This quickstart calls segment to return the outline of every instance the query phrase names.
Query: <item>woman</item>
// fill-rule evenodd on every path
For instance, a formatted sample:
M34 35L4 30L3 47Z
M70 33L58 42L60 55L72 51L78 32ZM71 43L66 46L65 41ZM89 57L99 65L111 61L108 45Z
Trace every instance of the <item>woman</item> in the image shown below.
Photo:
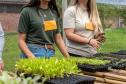
M4 44L4 34L1 23L0 24L0 72L2 72L4 67L4 64L2 60L2 55Z
M92 56L92 55L97 53L96 48L97 50L100 46L100 43L105 41L104 33L103 32L101 23L98 12L96 4L96 0L71 0L70 7L68 7L68 8L65 12L63 22L63 27L65 31L66 37L66 42L68 49L68 53L69 51L70 55L75 56Z
M66 49L65 45L63 41L60 33L61 31L59 27L58 22L57 20L60 15L59 14L56 4L55 0L31 0L30 3L23 8L21 14L18 28L19 36L18 43L19 41L19 46L23 54L22 53L21 58L27 58L44 57L49 58L53 56L55 51L53 46L54 42L55 42L60 50L64 57L68 57L69 55Z

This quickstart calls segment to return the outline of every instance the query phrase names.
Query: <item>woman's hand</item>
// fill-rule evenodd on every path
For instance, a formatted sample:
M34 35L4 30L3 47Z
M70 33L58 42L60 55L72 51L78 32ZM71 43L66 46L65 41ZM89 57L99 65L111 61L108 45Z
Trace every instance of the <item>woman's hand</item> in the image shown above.
M102 43L105 42L106 38L105 37L105 33L98 33L95 37L95 39L98 39L96 40Z
M56 34L55 37L56 44L59 49L65 58L69 58L70 57L68 53L67 49L63 40L61 34Z
M99 43L100 45L100 42L95 39L90 39L89 41L89 45L90 45L95 48L96 48L96 49L100 47Z

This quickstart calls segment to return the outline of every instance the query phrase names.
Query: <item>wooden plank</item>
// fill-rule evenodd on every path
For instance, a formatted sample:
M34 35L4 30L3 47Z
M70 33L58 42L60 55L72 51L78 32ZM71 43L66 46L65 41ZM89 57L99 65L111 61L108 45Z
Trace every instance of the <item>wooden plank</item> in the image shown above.
M97 77L93 76L85 75L86 76L96 78L97 83L98 82L105 83L105 82L104 78Z
M82 73L86 75L96 76L104 78L104 73L100 72L90 73L92 72L87 72L83 71Z
M98 77L105 78L113 80L121 81L126 82L126 75L123 76L118 74L115 74L108 72L109 73L105 72L106 73L100 72L92 73L88 72L84 72L83 71L84 75L88 75Z
M126 71L122 70L117 70L113 69L112 72L120 74L126 75Z
M126 76L114 75L116 74L105 73L104 75L106 76L104 77L110 79L115 80L122 81L126 82Z
M96 84L105 84L107 83L98 82L93 83Z
M102 84L126 84L126 82L121 81L113 80L110 79L97 77L93 76L89 76L89 77L93 77L96 78L96 82L100 82ZM84 75L87 76L89 75Z
M119 81L107 79L105 79L106 83L113 84L126 84L126 82Z

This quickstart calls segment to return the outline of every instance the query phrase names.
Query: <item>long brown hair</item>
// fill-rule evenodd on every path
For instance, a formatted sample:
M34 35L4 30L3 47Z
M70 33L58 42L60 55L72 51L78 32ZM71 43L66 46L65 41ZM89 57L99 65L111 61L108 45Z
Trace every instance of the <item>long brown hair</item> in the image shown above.
M56 11L57 15L60 16L60 14L58 10L58 8L56 4L56 0L50 0L48 5L50 9ZM41 0L30 0L30 2L25 6L23 7L37 7L38 8L40 6L41 2Z
M96 0L88 0L87 6L89 15L90 21L92 21L92 22L95 26L96 27L96 31L104 32L103 31L101 21L99 15L96 3ZM78 5L79 1L80 0L71 0L69 6L74 6Z

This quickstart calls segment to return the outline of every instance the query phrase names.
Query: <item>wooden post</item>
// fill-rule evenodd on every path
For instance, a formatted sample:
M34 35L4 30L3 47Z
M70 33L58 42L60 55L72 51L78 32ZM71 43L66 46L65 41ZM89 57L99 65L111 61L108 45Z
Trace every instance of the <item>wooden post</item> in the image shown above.
M66 9L68 5L67 4L67 0L62 0L62 12L64 15L64 12Z
M64 14L65 9L66 10L68 5L67 4L68 1L66 0L62 0L62 17ZM65 32L64 34L64 28L63 31L63 40L65 41L65 45L66 43L65 39L66 40Z

